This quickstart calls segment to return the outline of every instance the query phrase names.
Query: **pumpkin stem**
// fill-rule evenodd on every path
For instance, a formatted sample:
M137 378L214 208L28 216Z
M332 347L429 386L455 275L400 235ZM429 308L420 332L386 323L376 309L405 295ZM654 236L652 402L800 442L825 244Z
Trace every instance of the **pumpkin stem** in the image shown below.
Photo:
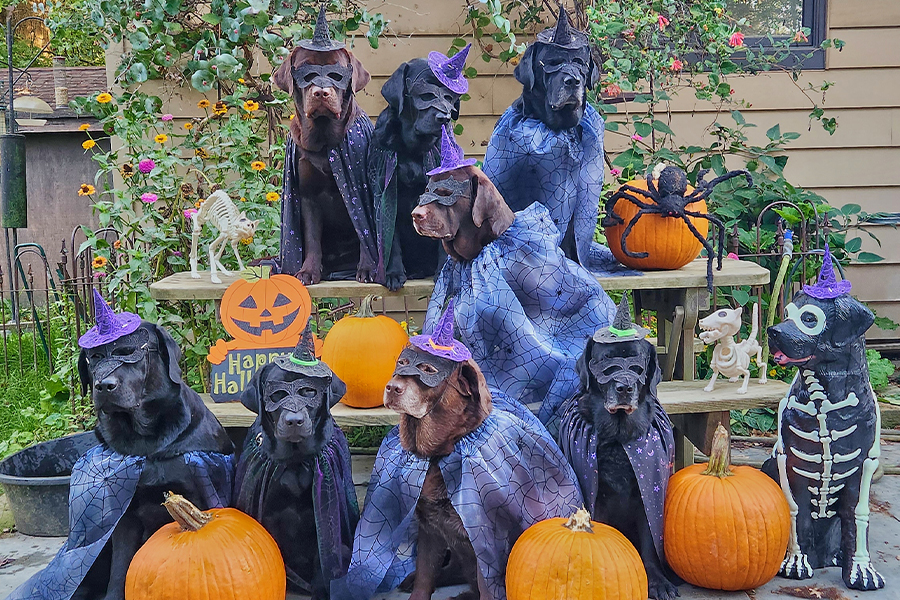
M181 495L167 491L163 505L167 510L171 516L181 527L183 531L198 531L214 517L211 513L201 511L188 500Z
M593 533L593 528L591 524L590 514L583 506L573 514L563 526L574 532L584 532Z
M372 306L372 302L375 300L375 295L366 295L362 300L359 308L357 312L354 316L357 318L374 318L375 316Z
M714 476L722 478L733 475L730 465L730 435L727 429L720 422L713 435L712 446L709 462L707 468L701 473L704 475Z

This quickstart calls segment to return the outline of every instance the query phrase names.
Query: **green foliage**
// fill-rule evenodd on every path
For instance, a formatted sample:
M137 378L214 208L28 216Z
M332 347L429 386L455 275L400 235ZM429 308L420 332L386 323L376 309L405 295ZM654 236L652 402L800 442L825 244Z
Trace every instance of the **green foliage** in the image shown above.
M66 66L105 66L105 51L101 43L102 31L94 20L85 17L90 14L95 0L49 0L42 4L46 10L45 22L51 33L51 50L54 55L66 57Z
M878 390L887 386L889 382L889 378L895 373L895 367L891 361L882 357L878 351L873 349L867 349L866 354L871 384L874 390Z
M774 432L777 422L775 410L766 408L754 408L756 409L731 410L731 427L733 435L740 435L747 436L759 433L769 433Z

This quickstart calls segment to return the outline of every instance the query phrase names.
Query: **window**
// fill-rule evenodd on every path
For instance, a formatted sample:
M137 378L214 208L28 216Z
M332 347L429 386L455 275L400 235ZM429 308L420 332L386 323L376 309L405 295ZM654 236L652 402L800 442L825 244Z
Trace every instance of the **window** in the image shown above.
M802 27L810 30L808 41L791 44L796 49L793 60L789 59L782 64L788 67L794 66L801 56L814 52L802 65L804 69L824 69L825 63L823 50L819 46L826 36L826 0L729 0L727 9L736 18L744 18L748 23L741 28L746 37L745 42L750 47L767 44L769 35L777 39L792 38Z

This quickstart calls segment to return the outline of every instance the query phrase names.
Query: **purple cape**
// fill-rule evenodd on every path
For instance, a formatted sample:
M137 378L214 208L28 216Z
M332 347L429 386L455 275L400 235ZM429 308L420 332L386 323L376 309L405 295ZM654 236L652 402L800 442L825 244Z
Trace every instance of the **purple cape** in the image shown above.
M663 525L664 503L669 478L673 471L674 457L674 439L671 422L656 397L654 384L653 397L646 400L655 404L656 414L647 434L623 446L636 476L641 496L657 554L662 564L666 564L663 543ZM563 414L558 437L562 451L572 465L576 473L589 511L594 515L599 479L597 456L598 437L591 423L585 420L579 409L580 392L563 405Z
M307 468L313 470L313 487L312 492L320 566L325 581L331 581L346 574L351 552L354 531L360 515L351 474L349 446L343 433L335 426L331 439L315 458L298 468ZM270 482L278 480L285 471L285 464L271 460L260 452L260 447L255 441L261 429L258 418L249 431L237 469L235 489L235 507L262 522L262 514L266 510L267 492ZM291 569L291 557L285 557L288 581L307 592L311 591L311 582L305 581Z
M424 331L432 332L449 298L455 298L455 326L458 337L471 350L474 360L481 366L489 386L539 410L539 418L554 434L558 423L560 405L577 391L579 379L574 366L584 349L585 340L598 329L609 325L617 309L597 281L587 270L566 258L556 243L556 230L546 208L539 203L515 214L515 221L500 237L484 247L473 261L461 262L449 258L438 277L428 306Z
M453 506L460 516L474 549L490 595L481 600L506 600L505 573L508 556L514 543L525 529L541 520L569 515L583 503L574 474L554 441L537 419L518 403L496 394L494 409L481 426L458 442L453 453L438 461ZM404 450L400 444L399 428L394 428L382 443L375 463L361 520L357 528L350 569L346 577L332 583L332 600L368 600L374 593L393 589L415 569L417 528L415 509L430 462ZM504 405L513 408L515 412L506 412Z
M368 115L359 107L357 117L346 133L341 145L331 150L329 156L334 179L341 194L360 242L360 255L368 257L372 265L377 265L376 239L373 228L374 220L366 175L366 160L369 141L374 129ZM280 268L282 273L293 274L300 270L304 261L303 244L303 227L300 200L297 147L292 137L288 134L285 152L285 163L282 202L282 213L280 247Z
M6 600L68 600L73 595L112 534L117 524L126 511L136 491L145 462L153 459L121 455L101 444L88 450L73 467L70 483L69 500L69 535L66 543L46 568L33 576L8 596ZM202 509L225 507L230 504L233 472L233 456L209 452L189 452L181 456L191 471L203 494Z

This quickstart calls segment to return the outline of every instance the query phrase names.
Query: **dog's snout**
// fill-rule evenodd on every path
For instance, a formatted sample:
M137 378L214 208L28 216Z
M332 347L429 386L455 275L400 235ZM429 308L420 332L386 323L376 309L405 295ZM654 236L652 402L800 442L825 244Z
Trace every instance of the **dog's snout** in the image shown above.
M405 391L405 385L400 381L395 378L388 382L386 386L385 390L387 394L400 395Z
M300 413L291 412L283 415L283 421L286 426L291 427L299 427L303 425L305 420L304 416Z
M108 376L99 382L95 384L96 390L100 392L110 393L116 390L119 385L119 379L113 376Z
M333 88L321 88L315 87L312 91L312 95L316 98L323 99L327 99L334 95L334 92Z
M411 214L414 221L420 222L427 217L427 212L425 207L421 206L417 206L412 212Z
M448 113L441 112L435 115L435 120L442 125L448 124L451 120L451 115Z
M627 393L631 394L634 390L634 386L629 384L621 383L617 383L615 388L617 392L621 394Z
M564 79L564 84L569 87L575 87L581 83L580 79L572 75L566 75Z

